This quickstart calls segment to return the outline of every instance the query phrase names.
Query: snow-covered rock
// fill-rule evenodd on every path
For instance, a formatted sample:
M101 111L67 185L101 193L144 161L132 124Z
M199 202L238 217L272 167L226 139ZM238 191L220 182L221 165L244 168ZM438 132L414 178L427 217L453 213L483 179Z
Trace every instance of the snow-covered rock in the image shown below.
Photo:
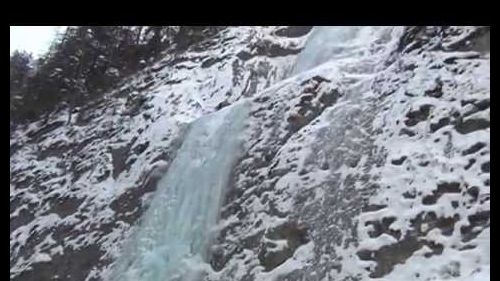
M409 280L489 280L489 212L490 86L489 27L387 27L342 29L295 27L228 27L217 36L192 46L183 53L168 53L165 58L128 79L120 87L75 113L72 123L66 125L67 111L54 114L49 120L36 122L14 130L11 135L10 234L11 280L108 280L125 242L139 225L138 220L150 203L158 182L170 167L192 122L244 99L251 106L240 156L233 167L217 227L218 234L209 252L204 280Z

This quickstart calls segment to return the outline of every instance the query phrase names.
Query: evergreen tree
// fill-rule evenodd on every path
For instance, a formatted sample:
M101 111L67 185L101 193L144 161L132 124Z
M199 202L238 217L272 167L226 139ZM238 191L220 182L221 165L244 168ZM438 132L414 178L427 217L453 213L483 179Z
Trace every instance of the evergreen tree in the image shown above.
M173 44L180 50L218 31L218 27L195 26L78 26L68 28L62 33L57 35L46 54L36 61L36 71L33 71L33 62L30 55L22 52L15 52L11 57L11 117L14 121L33 120L63 107L68 107L69 115L67 121L71 121L71 113L75 107L85 104L91 99L97 97L118 83L122 78L134 73L143 66L142 61L153 61L160 58L162 51Z

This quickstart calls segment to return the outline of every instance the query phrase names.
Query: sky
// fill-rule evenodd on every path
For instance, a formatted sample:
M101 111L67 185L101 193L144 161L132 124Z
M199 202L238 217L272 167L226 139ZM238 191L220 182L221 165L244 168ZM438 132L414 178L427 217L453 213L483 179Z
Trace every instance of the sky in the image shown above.
M51 42L54 38L57 31L63 31L65 28L65 26L10 26L10 53L12 54L14 50L24 50L32 53L34 57L38 57L47 51L49 47Z

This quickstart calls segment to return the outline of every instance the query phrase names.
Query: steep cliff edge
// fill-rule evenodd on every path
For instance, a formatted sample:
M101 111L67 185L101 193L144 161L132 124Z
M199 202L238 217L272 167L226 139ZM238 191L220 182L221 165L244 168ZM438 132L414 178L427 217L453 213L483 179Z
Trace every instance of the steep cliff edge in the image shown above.
M241 156L233 167L214 242L206 259L211 265L204 280L371 280L426 280L430 278L472 280L489 278L489 152L490 146L489 27L445 27L363 28L340 36L339 43L332 46L311 43L331 34L329 29L309 32L309 28L263 27L230 27L217 37L192 46L186 52L169 55L95 103L79 109L70 125L65 124L66 112L55 115L46 123L40 121L15 130L11 136L10 241L11 280L98 280L110 278L112 264L120 255L122 247L151 201L158 181L167 171L184 139L189 123L244 99L248 100L250 109ZM321 46L335 50L311 65L305 56Z

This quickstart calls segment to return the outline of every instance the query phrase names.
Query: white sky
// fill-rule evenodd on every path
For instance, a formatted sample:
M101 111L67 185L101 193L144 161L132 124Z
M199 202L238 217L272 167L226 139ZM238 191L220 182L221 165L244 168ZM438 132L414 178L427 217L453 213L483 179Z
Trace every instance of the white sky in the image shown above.
M63 26L10 26L10 53L12 54L14 50L24 50L32 53L34 57L38 57L47 51L57 31L62 31L67 27Z

